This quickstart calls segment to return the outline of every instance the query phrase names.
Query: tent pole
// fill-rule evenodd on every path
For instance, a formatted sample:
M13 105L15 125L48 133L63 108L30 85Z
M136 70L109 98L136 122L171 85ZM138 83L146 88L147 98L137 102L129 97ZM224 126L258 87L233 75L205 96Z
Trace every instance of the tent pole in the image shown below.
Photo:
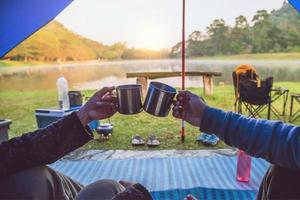
M185 90L185 0L183 0L182 4L183 8L182 13L182 90ZM185 122L186 121L182 120L181 129L181 142L184 143L185 139Z

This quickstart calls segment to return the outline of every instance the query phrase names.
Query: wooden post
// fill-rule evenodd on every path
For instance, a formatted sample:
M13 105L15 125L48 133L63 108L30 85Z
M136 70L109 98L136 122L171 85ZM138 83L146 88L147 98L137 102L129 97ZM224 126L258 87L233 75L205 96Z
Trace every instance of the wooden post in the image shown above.
M204 75L203 78L203 91L205 95L213 95L213 80L211 75Z
M143 85L142 86L142 95L145 96L147 92L148 82L148 78L146 77L137 77L136 79L136 83L139 84Z

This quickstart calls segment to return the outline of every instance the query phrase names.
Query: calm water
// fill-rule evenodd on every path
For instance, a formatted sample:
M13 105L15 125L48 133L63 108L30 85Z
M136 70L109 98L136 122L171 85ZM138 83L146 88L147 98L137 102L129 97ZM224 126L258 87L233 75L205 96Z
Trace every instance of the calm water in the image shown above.
M181 71L181 61L176 59L170 59L168 60L151 60L129 61L123 61L94 63L69 64L39 67L0 68L0 90L33 90L52 89L56 88L56 80L60 75L64 75L68 80L71 89L98 89L104 86L126 84L131 83L135 83L135 79L126 79L126 72L170 71ZM231 75L232 71L237 65L245 63L251 64L257 68L261 77L273 76L275 81L291 81L300 82L300 60L294 61L244 61L240 60L236 61L208 60L187 60L187 70L194 71L217 71L223 73L222 77L213 78L215 83L223 82L227 83L231 83ZM187 77L187 86L202 87L202 82L201 77ZM167 78L158 80L174 86L179 87L181 82L179 77L177 78Z

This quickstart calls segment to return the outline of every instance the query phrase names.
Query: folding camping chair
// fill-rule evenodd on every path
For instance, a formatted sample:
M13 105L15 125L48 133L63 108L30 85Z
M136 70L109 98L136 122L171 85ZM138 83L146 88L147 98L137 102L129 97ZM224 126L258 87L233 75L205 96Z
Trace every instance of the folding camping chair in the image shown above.
M290 115L289 122L292 123L296 121L296 120L300 118L300 109L298 106L298 110L297 108L295 112L294 107L295 106L294 103L300 105L300 94L291 94L291 98L290 111Z
M233 80L235 92L236 101L235 102L235 111L239 113L243 114L243 106L248 113L248 117L258 118L262 118L261 113L267 108L267 119L270 119L271 111L271 91L273 83L273 79L274 78L270 77L265 80L261 80L258 75L256 71L252 66L248 65L239 65L234 71L232 75L233 76Z
M286 108L288 100L289 93L289 89L280 87L274 87L276 88L272 88L271 95L272 102L271 109L272 114L278 119L284 121L285 121ZM277 101L281 101L282 103L282 110L278 109L277 107L273 105L274 104L272 103Z

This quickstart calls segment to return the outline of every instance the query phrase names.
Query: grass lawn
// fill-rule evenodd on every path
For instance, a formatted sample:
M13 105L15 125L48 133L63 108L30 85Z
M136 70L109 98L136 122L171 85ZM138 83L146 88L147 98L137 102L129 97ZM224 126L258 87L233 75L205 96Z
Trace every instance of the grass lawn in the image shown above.
M18 67L23 66L27 66L38 65L43 64L43 62L35 61L23 62L25 61L18 61L4 60L0 60L0 67L4 67L13 66Z
M299 60L300 58L300 52L290 52L286 53L266 53L248 54L229 55L221 55L211 56L197 57L197 59L212 60L210 59L217 60Z
M144 112L140 113L140 114L129 116L118 114L111 118L111 122L114 126L114 131L113 136L110 140L103 142L96 140L90 142L83 147L86 149L150 149L147 147L132 147L130 141L133 134L139 134L146 139L149 134L154 133L158 136L161 142L161 146L155 149L198 149L207 148L194 142L199 133L199 129L187 125L187 131L186 142L183 144L180 143L179 131L181 122L175 119L171 116L164 118L160 118L152 116ZM48 91L32 91L28 92L12 91L0 91L0 100L1 104L0 113L1 118L8 118L13 120L13 123L9 132L10 138L18 136L22 134L36 129L36 123L34 114L34 110L38 108L56 106L56 90L50 90ZM233 108L234 96L233 87L230 85L215 86L214 95L205 97L209 105L224 109L225 110L232 110ZM281 86L290 89L290 92L295 92L300 93L300 82L295 83L291 82L281 82L274 84L277 86ZM200 95L202 94L202 88L189 88L189 90ZM82 92L88 96L90 96L95 91L84 91ZM275 105L279 110L282 106L282 102L277 102ZM222 141L216 148L219 148L227 147ZM287 113L289 113L289 108L290 102L288 102ZM95 133L96 139L99 136ZM296 124L300 123L298 120Z

